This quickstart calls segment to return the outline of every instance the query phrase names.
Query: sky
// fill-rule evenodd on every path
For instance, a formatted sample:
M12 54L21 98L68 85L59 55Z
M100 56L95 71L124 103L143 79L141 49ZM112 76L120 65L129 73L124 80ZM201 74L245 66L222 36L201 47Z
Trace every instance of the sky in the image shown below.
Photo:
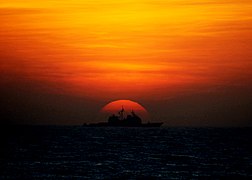
M142 104L150 114L153 121L164 121L167 126L252 126L252 114L250 110L252 106L252 10L252 2L248 0L109 0L74 0L70 1L62 0L12 0L6 1L0 0L0 93L1 123L36 124L79 124L96 121L95 117L106 104L115 100L128 99Z

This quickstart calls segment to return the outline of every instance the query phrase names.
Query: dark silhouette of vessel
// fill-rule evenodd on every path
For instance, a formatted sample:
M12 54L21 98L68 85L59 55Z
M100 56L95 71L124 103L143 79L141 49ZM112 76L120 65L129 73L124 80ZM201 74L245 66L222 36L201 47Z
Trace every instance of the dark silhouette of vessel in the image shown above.
M108 118L108 122L91 123L89 124L84 123L83 126L84 127L160 127L163 123L164 122L160 122L152 123L150 122L146 123L142 123L142 119L132 110L130 115L129 113L125 118L125 112L123 106L122 108L118 113L118 115L113 114Z

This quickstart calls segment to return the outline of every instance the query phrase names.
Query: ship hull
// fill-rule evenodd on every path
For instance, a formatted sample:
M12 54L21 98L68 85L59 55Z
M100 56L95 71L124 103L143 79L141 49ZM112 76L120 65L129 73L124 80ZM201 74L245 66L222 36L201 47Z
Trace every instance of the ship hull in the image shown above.
M98 123L84 124L81 126L86 127L161 127L163 123L161 122L157 123L153 123L137 124L114 124L106 123L100 122L102 123Z

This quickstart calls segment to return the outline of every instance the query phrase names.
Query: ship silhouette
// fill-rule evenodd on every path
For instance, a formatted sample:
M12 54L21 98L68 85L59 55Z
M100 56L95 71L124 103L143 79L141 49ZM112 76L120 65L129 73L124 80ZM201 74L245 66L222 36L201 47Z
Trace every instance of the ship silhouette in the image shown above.
M118 112L118 115L112 114L112 115L108 117L108 122L91 123L89 124L84 123L83 126L84 127L159 127L164 123L162 122L151 123L151 122L146 123L142 123L142 120L132 109L131 114L126 115L126 114L124 109L122 105L122 109Z

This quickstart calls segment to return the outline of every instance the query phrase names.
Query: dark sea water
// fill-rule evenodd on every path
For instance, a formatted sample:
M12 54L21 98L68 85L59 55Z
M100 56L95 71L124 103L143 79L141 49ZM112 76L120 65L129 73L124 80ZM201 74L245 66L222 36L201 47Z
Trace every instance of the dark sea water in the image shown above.
M199 179L203 178L214 179L219 179L225 177L233 177L237 179L245 177L252 177L252 128L94 128L71 126L17 126L13 127L9 127L8 132L1 136L2 142L0 160L0 179L69 179Z

